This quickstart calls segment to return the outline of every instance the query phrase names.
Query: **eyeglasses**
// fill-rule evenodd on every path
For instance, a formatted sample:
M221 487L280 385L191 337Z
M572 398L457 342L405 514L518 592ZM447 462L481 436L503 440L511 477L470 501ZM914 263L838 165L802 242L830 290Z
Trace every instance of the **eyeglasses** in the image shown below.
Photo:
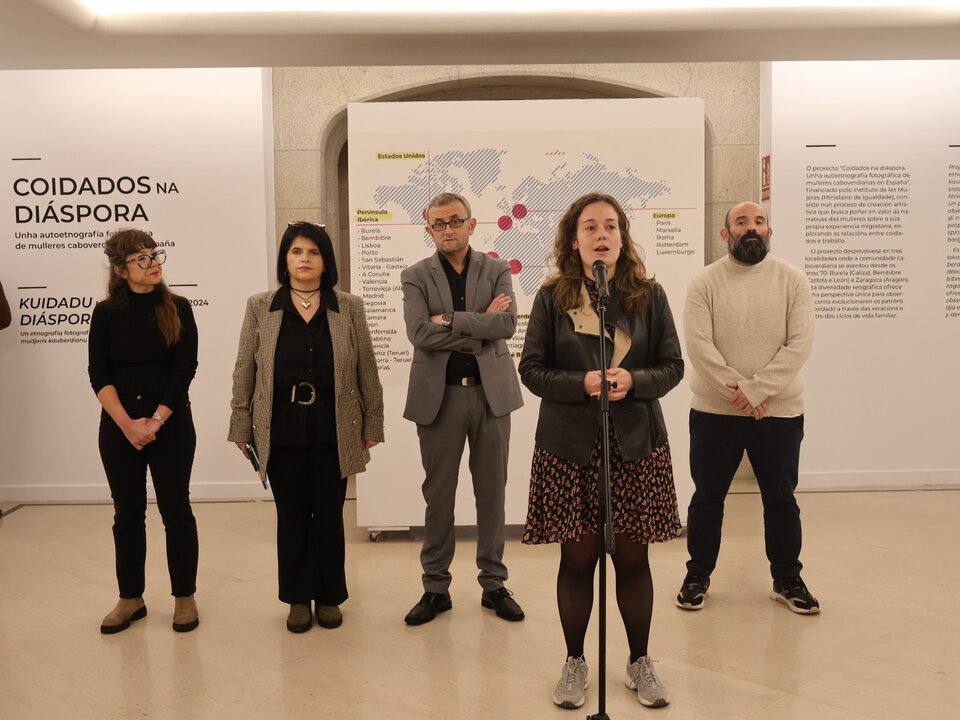
M458 218L454 218L449 221L445 221L439 220L431 224L430 227L437 232L441 232L445 230L447 226L453 229L457 229L463 226L466 221L471 218L462 219Z
M125 264L135 263L142 269L149 269L154 262L158 265L162 265L166 260L166 251L161 249L151 254L142 254L132 259L125 261Z

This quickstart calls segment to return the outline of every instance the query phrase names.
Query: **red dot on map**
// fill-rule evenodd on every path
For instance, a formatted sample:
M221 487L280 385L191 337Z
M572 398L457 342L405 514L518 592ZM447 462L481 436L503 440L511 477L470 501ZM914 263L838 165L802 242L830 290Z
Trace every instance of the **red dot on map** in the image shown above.
M518 219L522 219L527 215L528 211L527 207L522 204L517 204L513 206L512 211L513 216Z
M509 263L512 275L518 274L522 269L522 264L519 260L515 259L510 259Z
M510 229L513 225L513 221L510 217L506 215L502 215L498 220L498 225L500 229L506 231Z
M499 258L499 254L497 252L493 251L489 251L488 254L490 256L495 258Z

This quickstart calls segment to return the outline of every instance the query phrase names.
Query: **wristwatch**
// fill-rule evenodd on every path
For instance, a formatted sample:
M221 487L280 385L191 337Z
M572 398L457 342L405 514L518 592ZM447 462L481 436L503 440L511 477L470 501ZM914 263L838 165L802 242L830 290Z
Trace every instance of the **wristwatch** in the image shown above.
M165 422L159 411L155 411L151 418L157 420L162 425L166 424L165 423Z
M441 324L447 327L451 327L453 320L453 312L449 312L451 313L446 313L442 314L441 319Z

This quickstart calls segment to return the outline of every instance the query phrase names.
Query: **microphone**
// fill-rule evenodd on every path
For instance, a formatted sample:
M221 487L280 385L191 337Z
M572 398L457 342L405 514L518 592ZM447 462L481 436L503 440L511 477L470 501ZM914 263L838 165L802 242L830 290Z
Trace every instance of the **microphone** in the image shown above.
M594 279L597 286L598 294L600 298L609 299L610 293L606 267L603 261L599 259L594 262L592 267Z

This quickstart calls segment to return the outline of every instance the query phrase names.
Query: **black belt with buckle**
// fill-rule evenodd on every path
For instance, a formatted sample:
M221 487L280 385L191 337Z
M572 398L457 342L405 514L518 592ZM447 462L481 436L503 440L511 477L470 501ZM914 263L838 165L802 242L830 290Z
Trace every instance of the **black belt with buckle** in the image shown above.
M290 402L308 406L315 403L317 396L317 391L315 386L309 382L303 381L291 386L290 395ZM298 397L301 396L301 389L304 389L304 394L309 391L309 398L305 400Z
M461 386L467 387L476 386L481 384L481 377L464 377L457 380L451 380L447 382L448 385Z

